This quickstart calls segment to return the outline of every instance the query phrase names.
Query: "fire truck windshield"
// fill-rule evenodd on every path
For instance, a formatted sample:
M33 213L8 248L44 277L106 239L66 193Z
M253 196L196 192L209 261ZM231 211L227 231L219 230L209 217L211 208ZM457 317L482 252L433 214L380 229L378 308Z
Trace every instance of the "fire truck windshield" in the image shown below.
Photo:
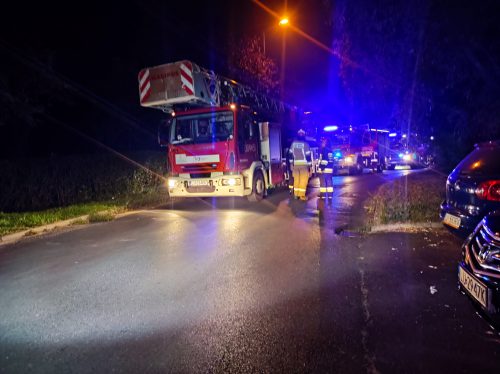
M204 113L184 116L180 115L174 118L171 128L171 136L170 140L171 144L194 144L218 142L230 140L234 138L234 119L232 111L218 112Z

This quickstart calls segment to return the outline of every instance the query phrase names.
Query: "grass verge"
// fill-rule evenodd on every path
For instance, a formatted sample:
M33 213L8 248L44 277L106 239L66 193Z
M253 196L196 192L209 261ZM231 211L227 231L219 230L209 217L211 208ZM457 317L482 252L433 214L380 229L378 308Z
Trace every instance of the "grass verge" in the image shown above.
M88 220L79 220L72 224L81 224L108 221L114 219L115 215L123 212L127 210L158 206L166 202L167 198L165 191L157 191L153 193L129 195L113 201L85 203L50 209L40 211L16 213L4 213L0 212L0 237L12 233L57 222L77 217L88 215Z
M444 198L446 177L432 170L428 170L423 172L408 175L381 186L369 199L367 203L368 219L369 226L396 223L420 223L439 222L439 208L440 204Z

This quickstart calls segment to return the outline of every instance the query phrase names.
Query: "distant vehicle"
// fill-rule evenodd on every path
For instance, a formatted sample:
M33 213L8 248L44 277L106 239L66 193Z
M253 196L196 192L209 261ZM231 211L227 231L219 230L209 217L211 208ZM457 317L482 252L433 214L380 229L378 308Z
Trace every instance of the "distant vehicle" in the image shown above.
M414 152L407 149L391 149L389 153L389 157L388 162L387 169L393 170L399 167L408 167L412 169L420 168L425 167L425 164L418 152Z
M500 320L500 211L494 211L482 219L480 223L471 235L466 240L462 248L462 259L459 265L458 271L459 285L460 290L470 296L477 305L490 317L498 323Z
M476 145L474 150L461 161L448 177L446 184L446 198L441 205L440 214L443 224L458 232L469 234L476 226L483 217L491 211L500 209L500 141L492 141Z
M361 174L364 168L371 168L373 171L380 172L387 168L389 144L388 135L390 131L370 128L369 124L361 126L346 126L344 127L330 126L325 127L324 135L331 140L330 141L332 148L334 160L334 168L336 171L343 170L347 170L349 174Z
M267 190L285 184L285 167L282 161L282 140L287 131L298 126L298 109L229 79L220 76L187 60L142 69L138 75L140 102L141 106L159 109L168 114L159 136L160 145L168 146L167 157L169 175L167 184L170 196L191 197L232 196L245 196L252 201L260 201L266 194Z

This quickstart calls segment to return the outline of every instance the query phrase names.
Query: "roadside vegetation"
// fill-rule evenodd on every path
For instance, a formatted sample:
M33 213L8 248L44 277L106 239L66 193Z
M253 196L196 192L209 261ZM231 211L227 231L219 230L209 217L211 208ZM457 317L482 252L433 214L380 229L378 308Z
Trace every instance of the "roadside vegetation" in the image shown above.
M40 160L26 160L19 162L1 161L0 169L4 177L0 187L0 237L10 233L77 217L86 216L89 217L74 224L112 220L116 214L132 209L162 205L168 200L163 181L165 157L163 152L131 154L129 157L146 168L141 168L137 164L123 160L112 155L73 156Z
M400 223L424 223L439 222L439 208L440 204L444 198L445 188L446 176L433 170L426 170L428 171L408 175L389 183L382 185L369 199L366 205L369 217L369 226L385 224Z
M0 235L5 235L9 233L23 230L81 216L88 215L94 215L100 212L108 211L119 212L121 208L112 203L87 203L85 204L75 205L64 207L32 212L10 213L0 213ZM82 223L86 222L84 219Z

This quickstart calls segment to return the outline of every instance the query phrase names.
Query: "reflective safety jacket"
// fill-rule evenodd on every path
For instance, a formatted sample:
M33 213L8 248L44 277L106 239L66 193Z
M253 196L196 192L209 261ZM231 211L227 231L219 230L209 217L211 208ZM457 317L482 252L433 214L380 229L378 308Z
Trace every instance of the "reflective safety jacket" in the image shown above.
M311 165L311 153L309 144L305 141L301 140L296 140L292 142L290 148L290 152L291 160L293 160L293 165L297 166L302 165Z
M333 173L334 161L333 154L332 150L328 147L325 147L321 149L321 150L319 158L319 166L320 172L325 173Z

